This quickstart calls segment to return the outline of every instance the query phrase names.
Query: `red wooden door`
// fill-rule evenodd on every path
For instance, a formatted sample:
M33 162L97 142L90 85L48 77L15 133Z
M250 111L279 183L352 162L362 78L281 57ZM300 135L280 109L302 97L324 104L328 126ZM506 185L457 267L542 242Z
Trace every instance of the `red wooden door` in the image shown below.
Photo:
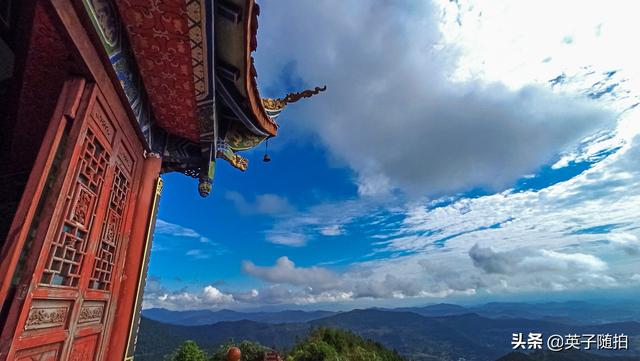
M19 315L7 360L102 360L118 298L119 283L131 228L133 211L143 159L143 148L128 119L119 119L115 117L106 100L95 85L87 85L77 116L63 146L59 186L57 193L46 195L51 211L43 216L47 221L37 229L34 244L39 244L42 248L33 249L30 257L35 265L35 270L23 295L24 299L13 303L11 312Z

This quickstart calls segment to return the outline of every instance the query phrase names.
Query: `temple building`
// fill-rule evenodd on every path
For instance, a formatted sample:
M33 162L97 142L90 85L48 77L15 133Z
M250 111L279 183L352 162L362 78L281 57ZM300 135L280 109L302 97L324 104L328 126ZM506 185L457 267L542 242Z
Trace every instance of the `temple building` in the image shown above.
M242 171L250 165L240 152L255 147L278 133L277 117L287 104L325 90L319 87L273 100L260 97L251 53L256 49L259 7L253 0L0 0L0 271L0 360L132 360L146 271L162 182L161 173L178 172L198 180L191 196L207 196L213 191L216 162L225 161Z

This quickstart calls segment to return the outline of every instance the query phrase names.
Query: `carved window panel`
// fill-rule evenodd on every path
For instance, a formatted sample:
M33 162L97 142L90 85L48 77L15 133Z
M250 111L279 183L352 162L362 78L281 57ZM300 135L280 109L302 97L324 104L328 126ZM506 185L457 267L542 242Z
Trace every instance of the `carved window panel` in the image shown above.
M82 305L78 318L78 324L82 325L89 324L102 323L103 317L105 314L106 302L102 301L85 301Z
M77 165L76 179L68 193L65 205L65 216L58 234L54 237L50 247L46 265L40 281L41 284L78 287L80 279L82 264L87 251L87 245L96 205L105 177L106 170L110 159L110 155L94 134L92 130L88 129L82 146L82 150Z
M95 289L110 291L113 281L112 277L118 253L119 245L122 235L122 223L125 207L131 184L123 172L120 163L115 168L115 173L110 193L109 207L105 218L103 224L101 236L96 255L89 287Z
M68 324L68 319L71 311L72 301L37 299L32 301L24 327L25 334L30 332L34 332L38 330L49 329L66 329Z

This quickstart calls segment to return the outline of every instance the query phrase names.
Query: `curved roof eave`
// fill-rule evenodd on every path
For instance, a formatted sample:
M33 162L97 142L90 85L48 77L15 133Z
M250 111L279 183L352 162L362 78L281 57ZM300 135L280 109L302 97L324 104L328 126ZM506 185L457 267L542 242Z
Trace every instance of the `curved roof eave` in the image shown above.
M262 103L256 80L257 74L253 64L253 58L252 53L257 49L257 36L259 7L254 0L246 0L246 11L247 15L244 19L245 39L246 50L245 59L245 77L244 82L249 106L257 122L258 127L271 136L277 135L278 125L268 115Z

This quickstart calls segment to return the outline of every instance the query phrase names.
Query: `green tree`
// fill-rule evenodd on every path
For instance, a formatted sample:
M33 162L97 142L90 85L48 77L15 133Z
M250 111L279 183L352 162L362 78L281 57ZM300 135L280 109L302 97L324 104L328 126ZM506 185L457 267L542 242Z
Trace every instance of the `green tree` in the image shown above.
M324 328L320 328L311 332L307 339L302 341L298 342L287 356L285 361L403 361L404 359L394 351L388 350L379 343L364 339L348 331L338 329Z
M187 340L173 353L169 359L171 361L207 361L207 356L205 352L201 349L198 346L194 341Z
M286 360L305 361L340 361L338 354L334 347L325 342L326 341L315 339L317 340L311 340L302 344L291 352L290 357Z

